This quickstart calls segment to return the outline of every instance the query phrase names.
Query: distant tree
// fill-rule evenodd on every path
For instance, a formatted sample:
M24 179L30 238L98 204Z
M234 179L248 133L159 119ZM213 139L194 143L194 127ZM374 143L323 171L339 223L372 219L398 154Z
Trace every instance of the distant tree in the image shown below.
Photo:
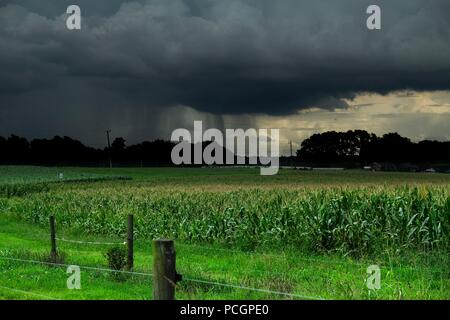
M425 140L424 141L420 141L415 149L416 158L420 161L424 162L435 161L443 161L450 160L450 141L444 142Z
M174 143L172 142L158 139L154 141L145 141L139 144L134 145L127 148L127 156L130 160L138 162L147 165L157 166L159 165L164 166L172 164L171 157L171 153Z
M121 137L116 137L111 146L113 150L120 152L120 151L124 151L126 146L125 144L126 140Z
M120 162L127 161L126 154L126 146L125 141L126 140L121 137L116 137L118 138L115 138L111 145L111 152L112 158L114 162Z
M8 139L6 145L6 149L7 159L13 162L18 163L25 163L30 154L30 146L28 141L24 138L15 135L11 135Z
M377 161L398 163L407 162L450 161L450 142L426 141L422 141L418 143L413 143L410 139L403 137L397 133L389 133L385 134L380 138L372 133L368 133L363 130L354 130L356 131L338 132L332 131L319 134L315 134L302 142L301 147L297 152L298 158L303 161L328 162L358 161L362 164L366 164Z
M7 147L8 147L7 143L7 139L4 138L0 136L0 163L5 163L7 160L8 155L7 154L8 152Z
M410 162L415 160L415 156L413 148L413 143L407 138L401 136L397 133L387 133L382 136L378 141L377 148L376 150L380 160L386 161L399 162Z
M354 130L356 131L339 132L331 131L313 135L302 142L301 147L297 152L297 156L304 160L325 162L348 161L359 161L368 151L368 147L372 141L377 137L362 130Z

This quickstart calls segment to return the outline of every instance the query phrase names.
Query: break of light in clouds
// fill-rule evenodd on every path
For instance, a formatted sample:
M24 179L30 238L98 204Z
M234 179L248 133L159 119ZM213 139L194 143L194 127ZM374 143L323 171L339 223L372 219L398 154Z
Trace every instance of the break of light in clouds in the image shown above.
M384 96L376 94L358 96L353 100L348 102L349 108L331 111L314 108L301 111L298 114L286 117L260 116L256 118L257 126L262 127L272 126L280 128L280 147L283 154L289 154L289 141L293 141L296 149L300 146L301 142L312 134L333 130L338 131L343 131L359 129L375 133L379 135L390 132L397 132L415 141L427 139L434 140L450 141L450 91L422 92L403 91L389 94Z
M394 130L415 140L425 138L449 139L450 40L450 2L446 0L420 0L376 1L382 8L382 31L369 31L366 27L366 7L374 2L367 0L317 1L295 0L148 0L132 1L118 0L78 1L83 15L82 30L74 32L65 29L64 13L70 0L2 0L0 7L0 135L17 134L29 137L47 137L55 135L68 135L95 146L104 146L104 130L111 128L114 136L123 136L130 144L145 139L168 138L172 130L179 127L191 128L193 120L203 120L209 127L280 127L282 143L291 139L297 144L312 133L330 130L364 129L380 134Z

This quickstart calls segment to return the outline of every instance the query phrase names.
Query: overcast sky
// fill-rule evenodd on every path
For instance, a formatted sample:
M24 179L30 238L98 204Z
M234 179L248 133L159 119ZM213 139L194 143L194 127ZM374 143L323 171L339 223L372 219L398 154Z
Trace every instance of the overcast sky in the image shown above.
M18 134L30 137L50 137L54 135L68 135L95 146L104 146L104 130L112 128L113 136L122 136L130 143L159 137L168 139L173 129L192 126L192 120L205 120L208 126L221 128L250 127L281 128L282 150L287 150L287 142L291 139L297 144L312 133L332 130L365 129L380 134L394 130L415 140L428 138L449 140L450 134L450 0L397 0L393 1L337 0L308 1L298 0L152 0L145 1L103 0L18 0L12 1L0 0L0 135ZM82 8L82 30L68 31L65 22L67 5L76 3ZM382 10L382 30L371 31L366 28L366 8L371 4L378 4Z

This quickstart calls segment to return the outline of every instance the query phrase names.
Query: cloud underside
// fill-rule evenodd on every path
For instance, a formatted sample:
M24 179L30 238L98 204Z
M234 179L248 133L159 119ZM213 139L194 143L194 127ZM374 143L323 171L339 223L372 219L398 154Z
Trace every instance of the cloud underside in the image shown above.
M59 17L30 6L31 1L19 1L20 6L11 4L0 7L0 108L6 105L24 107L32 99L34 108L60 103L60 99L69 104L106 108L114 105L130 108L188 106L197 110L215 114L252 114L287 115L306 108L317 107L331 110L348 107L347 103L361 93L372 92L384 94L397 90L447 90L450 85L450 3L445 0L427 1L378 1L382 9L382 31L369 31L365 26L367 1L264 1L241 0L221 1L176 0L172 1L155 0L151 1L114 1L115 9L108 13L87 2L80 1L83 16L82 31L66 31L62 3ZM42 0L43 9L52 1Z

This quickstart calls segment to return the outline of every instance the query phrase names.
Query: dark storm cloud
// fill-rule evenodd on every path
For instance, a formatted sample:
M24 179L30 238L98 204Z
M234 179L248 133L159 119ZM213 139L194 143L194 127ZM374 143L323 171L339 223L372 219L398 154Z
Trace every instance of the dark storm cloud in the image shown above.
M20 0L0 2L0 108L26 107L39 109L44 107L79 108L163 108L181 105L216 114L240 114L244 113L289 114L303 108L314 107L329 109L348 107L342 99L351 99L361 92L387 93L394 90L426 90L449 89L450 82L450 2L446 0L363 1L229 0L78 1L83 15L82 31L66 31L63 12L72 1ZM366 7L374 2L382 6L382 31L366 30Z

